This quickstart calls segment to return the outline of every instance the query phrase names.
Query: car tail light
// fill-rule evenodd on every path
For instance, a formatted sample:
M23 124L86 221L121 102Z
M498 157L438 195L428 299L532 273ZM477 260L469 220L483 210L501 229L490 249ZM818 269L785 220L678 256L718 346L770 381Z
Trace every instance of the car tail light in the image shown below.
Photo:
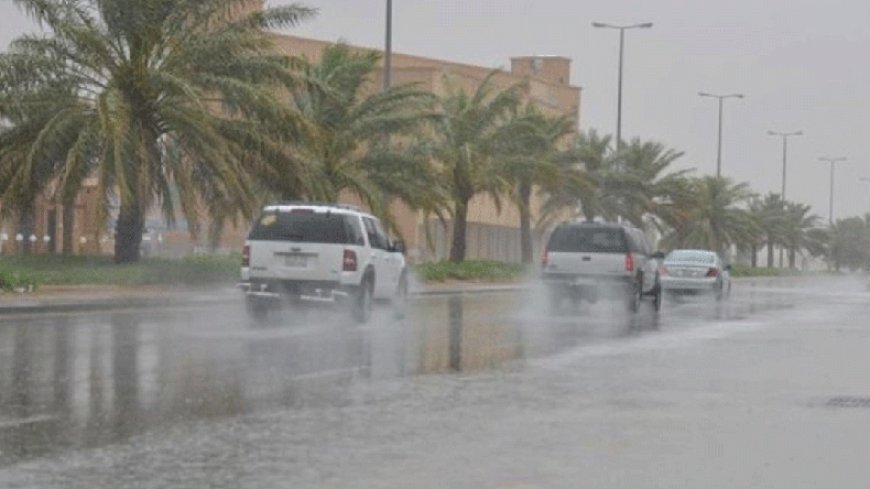
M546 268L548 266L549 262L549 254L548 250L545 250L542 255L541 260L542 268Z
M710 267L706 275L706 277L717 277L719 274L719 269L714 267Z
M353 250L345 249L343 255L342 266L342 270L346 272L356 272L358 267L357 256Z
M629 254L627 254L625 258L625 270L628 272L633 272L635 267L633 255Z
M242 253L241 266L244 267L249 267L250 265L250 246L246 244L243 248Z

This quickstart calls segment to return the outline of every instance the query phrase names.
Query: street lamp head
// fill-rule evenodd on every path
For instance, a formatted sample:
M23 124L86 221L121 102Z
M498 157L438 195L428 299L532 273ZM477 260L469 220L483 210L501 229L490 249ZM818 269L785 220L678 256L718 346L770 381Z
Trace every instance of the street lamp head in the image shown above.
M705 92L698 92L698 95L702 97L715 97L715 96L709 93Z
M746 96L743 94L738 93L736 94L729 95L732 97L743 99Z
M638 24L635 26L634 27L647 29L653 27L653 23L651 22L646 22L648 23L644 23Z
M768 129L767 134L771 136L777 136L782 134L775 131L769 130Z
M825 162L835 163L840 162L847 161L848 157L837 157L833 158L829 157L820 157L819 160Z
M610 25L605 23L597 22L592 22L592 26L595 28L605 28L614 27Z

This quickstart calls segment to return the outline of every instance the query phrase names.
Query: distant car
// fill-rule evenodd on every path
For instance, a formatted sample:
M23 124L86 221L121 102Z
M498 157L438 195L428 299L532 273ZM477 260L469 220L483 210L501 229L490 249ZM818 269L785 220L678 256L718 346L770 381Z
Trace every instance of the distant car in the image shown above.
M346 305L356 321L364 323L370 318L373 300L391 300L400 313L408 291L408 278L404 256L404 245L400 242L389 242L378 218L351 206L294 202L267 206L253 226L244 247L241 272L249 313L257 319L262 319L269 311L285 302L305 302L322 305Z
M730 294L731 288L730 265L726 265L716 252L705 250L680 249L670 252L664 259L659 274L662 288L667 294L707 293L712 294L719 300L726 298Z
M595 303L601 296L624 300L630 312L638 312L643 297L651 297L656 311L661 308L661 291L657 274L658 262L643 232L636 228L621 224L582 222L567 222L559 225L551 235L543 255L542 279L548 291L551 308L557 311L566 298L576 303L582 300Z

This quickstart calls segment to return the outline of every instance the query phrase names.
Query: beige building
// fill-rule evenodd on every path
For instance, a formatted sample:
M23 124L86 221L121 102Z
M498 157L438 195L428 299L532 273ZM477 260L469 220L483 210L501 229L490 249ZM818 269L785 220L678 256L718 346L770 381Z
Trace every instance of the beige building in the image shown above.
M524 99L533 102L550 114L566 115L579 120L581 89L570 84L570 59L557 56L524 56L512 58L510 70L499 70L492 80L497 87L505 88L524 81ZM468 218L468 259L520 260L519 215L517 207L505 198L500 211L489 197L479 196L471 202ZM393 53L393 85L412 83L437 95L446 93L448 80L452 86L472 91L492 72L491 68L397 53ZM406 241L410 257L415 260L436 260L448 256L450 240L450 224L430 219L400 203L395 203L392 208L402 238ZM101 235L97 234L96 215L97 203L96 184L90 183L84 187L76 205L76 228L74 234L76 253L112 253L111 229ZM189 238L183 218L175 229L166 229L159 214L150 215L146 225L149 229L144 245L149 253L165 255L187 254L206 247L206 239L203 235L198 242ZM46 197L38 203L31 232L35 238L34 252L59 252L62 233L61 206ZM285 35L275 35L277 46L288 55L305 57L315 62L330 42ZM226 230L219 248L231 251L241 249L248 227L241 225ZM2 229L9 239L4 243L4 251L8 253L20 249L13 240L20 230L18 223L7 222ZM382 71L371 84L373 92L382 86ZM537 216L539 202L533 202L533 217ZM354 202L354 196L347 196L346 202Z
M526 101L533 102L550 114L567 115L579 121L581 96L581 89L570 84L570 59L558 56L523 56L511 58L511 70L499 70L492 81L498 88L506 88L525 81L524 97ZM505 199L500 210L488 196L478 196L471 203L468 218L468 258L520 261L519 213L515 205ZM392 55L392 81L394 85L414 84L437 95L446 94L448 84L471 92L492 72L491 68L397 53ZM400 203L395 203L392 210L397 219L402 237L406 242L412 258L420 260L444 259L448 256L450 243L450 222L446 226L436 219L425 220L425 216L408 208ZM301 37L281 35L276 37L277 44L287 54L305 57L315 62L330 43ZM371 87L374 91L380 88L383 83L381 70ZM537 216L540 202L533 201L533 218ZM354 202L350 196L347 201Z

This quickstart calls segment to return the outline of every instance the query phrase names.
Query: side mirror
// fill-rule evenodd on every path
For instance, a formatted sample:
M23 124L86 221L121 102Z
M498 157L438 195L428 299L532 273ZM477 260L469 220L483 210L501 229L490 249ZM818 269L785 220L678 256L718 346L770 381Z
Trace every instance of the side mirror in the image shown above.
M390 247L390 251L403 254L406 252L406 248L405 243L401 240L397 240L392 242Z
M658 251L656 252L654 252L651 256L651 258L659 260L663 260L665 257L666 256L664 252Z

